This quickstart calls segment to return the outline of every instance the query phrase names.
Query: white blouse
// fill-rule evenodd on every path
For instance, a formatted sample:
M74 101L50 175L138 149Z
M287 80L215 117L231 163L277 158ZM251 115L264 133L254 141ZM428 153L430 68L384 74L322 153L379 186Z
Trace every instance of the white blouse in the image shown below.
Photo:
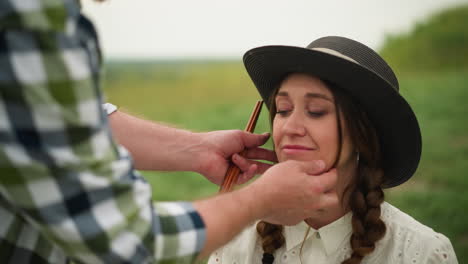
M387 264L404 263L410 264L429 263L433 264L446 263L454 264L458 262L452 246L448 238L441 234L422 224L388 203L384 202L381 207L381 218L385 222L387 230L383 238L376 243L375 250L364 258L362 263L374 263ZM294 263L300 264L302 258L302 263L327 264L339 264L351 255L350 238L352 231L351 222L352 212L317 230L311 228L304 243L301 256L299 255L302 242L309 226L304 222L294 226L284 226L285 244L274 253L275 258L274 263ZM263 252L260 241L256 231L256 223L247 228L229 243L223 247L215 251L210 257L208 264L249 264L261 264Z

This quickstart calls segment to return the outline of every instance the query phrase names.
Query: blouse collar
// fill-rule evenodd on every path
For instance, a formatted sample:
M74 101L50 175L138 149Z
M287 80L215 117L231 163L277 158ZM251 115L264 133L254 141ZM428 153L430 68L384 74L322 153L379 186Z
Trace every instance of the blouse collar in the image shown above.
M317 241L321 240L323 244L325 251L327 255L333 254L342 244L345 239L349 239L349 235L352 231L351 218L352 220L352 212L348 212L348 213L331 223L317 230L311 227L308 235L306 239L313 239ZM302 243L305 235L309 226L303 221L295 226L285 226L285 233L286 247L287 251L288 251Z

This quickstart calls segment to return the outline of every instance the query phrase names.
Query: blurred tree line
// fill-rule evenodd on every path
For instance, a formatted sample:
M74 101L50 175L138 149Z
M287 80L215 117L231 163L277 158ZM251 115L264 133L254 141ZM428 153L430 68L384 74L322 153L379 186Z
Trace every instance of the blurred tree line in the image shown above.
M391 35L387 36L380 53L397 72L397 76L400 73L443 71L448 70L459 70L463 68L468 68L468 5L464 5L445 10L430 17L423 22L416 24L410 32Z

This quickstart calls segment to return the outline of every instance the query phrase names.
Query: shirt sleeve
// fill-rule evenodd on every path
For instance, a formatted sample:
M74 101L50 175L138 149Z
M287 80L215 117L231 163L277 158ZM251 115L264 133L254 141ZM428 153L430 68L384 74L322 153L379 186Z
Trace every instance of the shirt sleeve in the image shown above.
M11 28L2 28L0 34L0 196L13 206L15 213L21 216L40 237L41 243L52 243L62 249L66 255L78 263L146 263L150 262L171 263L192 263L202 248L205 240L205 229L203 221L190 202L152 203L152 187L134 170L131 158L126 150L114 142L111 136L106 113L102 107L102 98L99 86L99 68L93 66L97 55L97 41L83 29L78 21L82 18L74 13L78 1L66 0L63 9L54 8L54 18L63 16L66 20L62 27L36 29L23 24L10 23ZM7 233L24 232L13 227L1 227L0 238ZM40 4L28 6L27 10L44 7L47 1Z
M103 103L105 104L102 104L103 109L106 114L109 115L115 112L116 110L117 112L117 106L113 105L115 104L107 103Z
M454 250L452 245L450 241L447 237L442 234L438 233L435 237L430 244L431 246L428 253L428 264L443 264L441 263L450 264L459 264Z

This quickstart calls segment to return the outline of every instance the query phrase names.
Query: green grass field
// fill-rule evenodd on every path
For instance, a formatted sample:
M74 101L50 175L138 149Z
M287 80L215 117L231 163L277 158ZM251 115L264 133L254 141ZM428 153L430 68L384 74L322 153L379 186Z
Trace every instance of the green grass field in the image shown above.
M464 194L468 187L467 173L468 169L468 69L450 72L422 73L400 77L401 91L413 107L419 119L423 135L423 154L419 168L415 176L405 185L386 191L387 200L423 223L444 234L450 238L455 248L460 263L468 263L468 215L468 195ZM176 126L196 131L204 131L224 129L243 129L255 103L260 98L240 62L206 61L152 62L127 62L111 62L106 66L104 88L108 100L120 106L121 110L149 119L169 123ZM196 173L170 173L142 172L153 187L155 200L190 200L214 195L218 188ZM265 108L257 126L256 132L269 131Z

